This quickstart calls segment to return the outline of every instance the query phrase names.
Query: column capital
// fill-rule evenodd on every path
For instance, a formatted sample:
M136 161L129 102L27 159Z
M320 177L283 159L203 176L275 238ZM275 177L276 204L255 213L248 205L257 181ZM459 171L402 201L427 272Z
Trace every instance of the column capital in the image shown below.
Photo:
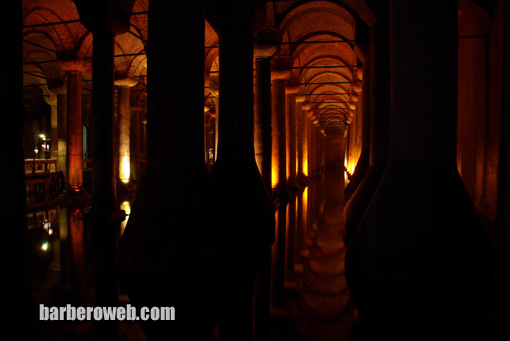
M49 96L44 96L44 99L47 104L51 106L56 106L57 104L57 95L49 91L48 90Z
M306 100L306 96L304 95L296 95L296 102L299 103L304 103Z
M276 80L284 80L288 79L291 75L291 70L289 69L272 69L271 72L271 81Z
M254 46L254 59L262 59L269 58L273 57L276 53L278 49L276 44L272 43L259 43L255 42L253 48Z
M73 59L71 60L59 60L58 63L65 71L72 72L79 72L83 73L89 69L91 65L89 61L81 59Z
M357 93L361 93L362 91L362 83L364 83L360 80L355 80L357 81L354 81L352 86L354 91Z
M132 87L138 84L138 80L134 78L126 77L127 78L123 78L115 79L114 84L119 87Z

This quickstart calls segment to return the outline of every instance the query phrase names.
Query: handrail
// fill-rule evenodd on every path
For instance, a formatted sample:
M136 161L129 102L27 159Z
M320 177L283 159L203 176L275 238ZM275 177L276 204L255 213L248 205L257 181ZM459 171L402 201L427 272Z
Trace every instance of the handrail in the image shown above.
M52 173L58 173L58 159L24 159L24 167L25 175L38 175Z

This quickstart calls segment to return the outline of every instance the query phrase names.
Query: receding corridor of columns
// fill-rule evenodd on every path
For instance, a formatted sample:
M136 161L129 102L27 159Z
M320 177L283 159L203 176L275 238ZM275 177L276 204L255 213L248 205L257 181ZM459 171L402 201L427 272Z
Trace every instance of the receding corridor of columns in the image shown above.
M411 1L401 0L227 0L223 1L109 0L23 0L6 3L0 15L4 36L2 95L6 120L2 172L2 217L7 220L5 251L7 314L4 333L25 340L114 340L297 341L455 340L492 341L509 340L510 330L506 316L508 308L508 169L510 37L510 5L504 0ZM72 315L83 308L85 319ZM104 318L109 311L116 311L113 319Z

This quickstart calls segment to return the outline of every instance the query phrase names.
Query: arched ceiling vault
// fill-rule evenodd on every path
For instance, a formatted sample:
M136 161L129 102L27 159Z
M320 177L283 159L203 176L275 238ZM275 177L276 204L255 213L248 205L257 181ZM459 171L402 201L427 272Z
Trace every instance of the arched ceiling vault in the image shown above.
M281 21L278 26L278 34L280 46L280 53L275 59L275 67L283 68L288 67L294 77L298 77L301 85L300 94L304 95L321 129L327 126L333 126L344 129L348 126L345 113L348 109L351 96L354 92L352 85L355 78L358 61L354 50L355 26L355 15L349 7L333 1L318 1L302 2L289 2L285 8L282 3L276 2L281 11L277 16Z
M360 18L370 24L374 19L363 0L323 1L266 1L267 13L266 25L259 34L272 37L279 49L273 60L273 67L290 69L291 76L299 80L300 93L310 105L309 116L315 115L319 124L345 128L348 123L346 118L356 95L353 85L357 80L358 59L354 49L356 33L356 21ZM93 46L93 36L81 22L75 1L71 0L23 0L24 39L23 50L25 81L25 87L47 87L51 84L62 84L65 80L65 72L57 61L73 59L91 62ZM127 32L117 35L115 39L115 71L118 78L128 77L138 79L138 84L132 88L134 102L144 101L147 70L147 58L145 54L148 38L148 16L149 0L126 0L126 7L120 4L119 8L132 8L130 13L122 13L130 16L130 26ZM213 107L218 85L219 62L218 36L206 20L205 25L205 55L204 96L206 102ZM90 68L83 75L83 88L86 94L90 94L92 73ZM31 96L48 92L44 90L31 92ZM33 78L38 78L40 82L34 82Z

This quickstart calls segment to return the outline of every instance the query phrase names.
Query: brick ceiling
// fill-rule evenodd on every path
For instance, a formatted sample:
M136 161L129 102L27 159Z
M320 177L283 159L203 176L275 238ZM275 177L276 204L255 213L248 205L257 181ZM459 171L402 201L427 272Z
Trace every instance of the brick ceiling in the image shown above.
M366 22L374 21L363 0L346 0L342 2L324 1L266 1L266 24L255 37L255 42L276 43L278 51L273 60L273 69L291 70L292 82L301 86L299 94L303 95L310 108L309 116L313 116L322 127L330 126L344 128L356 112L360 88L353 85L360 81L357 77L360 64L355 52L356 24L362 19ZM24 39L23 48L25 109L29 116L36 117L49 110L46 103L65 83L65 72L61 66L61 61L79 59L90 65L89 69L83 73L83 107L85 119L91 109L91 66L93 35L81 24L75 3L71 0L23 0ZM145 94L147 58L144 53L148 37L148 0L135 0L132 6L129 31L115 36L115 69L117 78L134 78L139 82L132 90L132 105L145 106ZM213 28L206 21L205 60L206 74L204 92L206 105L213 105L214 90L218 82L218 38Z

